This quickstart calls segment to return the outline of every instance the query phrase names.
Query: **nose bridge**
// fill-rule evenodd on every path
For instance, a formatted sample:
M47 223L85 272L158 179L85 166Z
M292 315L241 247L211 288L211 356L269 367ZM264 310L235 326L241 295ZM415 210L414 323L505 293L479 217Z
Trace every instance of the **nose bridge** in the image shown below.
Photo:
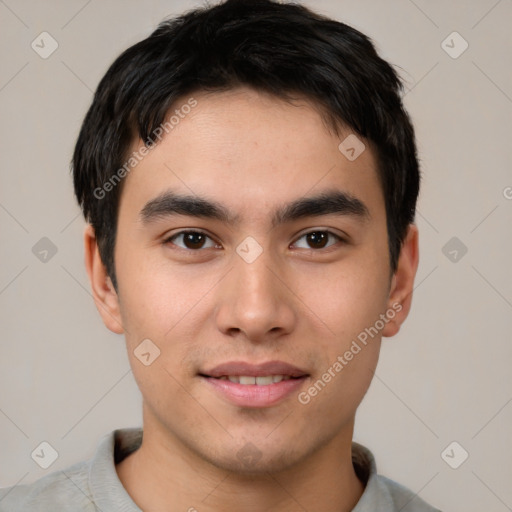
M231 330L243 331L248 338L257 339L265 336L269 331L283 330L288 331L292 326L295 316L285 287L281 281L276 275L279 271L279 262L275 260L270 252L256 247L251 240L243 242L237 249L237 254L233 254L233 267L226 277L228 281L220 299L220 306L217 317L218 326L226 333Z
M234 259L233 277L235 280L237 303L243 303L244 306L254 308L253 314L256 314L257 310L263 311L272 309L275 305L279 292L276 288L277 285L274 273L269 268L276 267L276 263L268 250L263 250L262 246L256 247L250 240L242 243L237 249L237 254Z
M235 273L240 284L240 291L248 297L256 300L263 299L268 295L266 303L272 302L274 296L275 274L269 269L276 266L276 261L273 262L269 251L264 251L257 255L251 255L255 259L245 259L242 255L235 265ZM242 252L243 247L238 250ZM243 290L247 291L246 295Z

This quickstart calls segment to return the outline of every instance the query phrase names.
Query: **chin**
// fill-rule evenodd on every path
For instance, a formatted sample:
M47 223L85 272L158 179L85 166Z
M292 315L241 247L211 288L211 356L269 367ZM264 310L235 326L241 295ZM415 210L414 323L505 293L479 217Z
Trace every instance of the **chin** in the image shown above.
M270 473L275 474L291 468L298 461L294 460L289 460L282 457L274 457L270 458L264 457L257 461L253 461L249 462L240 460L236 457L228 459L224 459L212 462L220 469L234 473L240 476L252 477L265 475Z
M279 447L275 445L268 445L260 449L253 443L249 441L241 444L239 448L230 449L228 453L221 453L218 451L215 453L202 454L203 458L219 469L229 471L241 476L249 476L262 475L270 473L278 473L291 468L305 458L307 454L300 454L294 449Z

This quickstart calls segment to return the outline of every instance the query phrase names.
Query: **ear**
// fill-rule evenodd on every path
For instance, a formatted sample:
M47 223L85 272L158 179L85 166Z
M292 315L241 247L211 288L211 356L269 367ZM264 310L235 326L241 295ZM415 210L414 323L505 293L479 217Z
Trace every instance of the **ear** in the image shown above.
M396 313L394 317L385 326L382 332L383 337L391 337L398 333L402 324L407 317L410 310L415 277L419 261L419 240L418 229L414 224L410 224L408 228L407 234L401 248L397 268L392 278L388 301L388 308Z
M124 332L120 311L118 296L99 254L99 250L93 227L89 224L85 227L84 236L85 260L86 270L88 274L93 296L95 303L104 323L108 329L115 333L120 334Z

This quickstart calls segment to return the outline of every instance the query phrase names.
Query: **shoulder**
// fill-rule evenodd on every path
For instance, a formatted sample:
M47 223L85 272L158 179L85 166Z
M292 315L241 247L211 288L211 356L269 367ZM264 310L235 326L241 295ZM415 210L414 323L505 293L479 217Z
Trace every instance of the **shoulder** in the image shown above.
M67 512L71 510L78 512L91 512L117 510L140 512L122 485L117 475L115 465L140 446L142 439L142 429L138 428L116 429L104 436L97 446L96 453L90 460L79 462L62 470L51 473L30 484L18 485L8 488L0 489L0 512Z
M382 489L384 493L388 494L389 498L392 502L393 510L399 510L403 512L441 512L424 501L416 494L406 487L388 478L381 475L376 475L377 484Z
M17 485L9 488L0 489L0 512L57 512L69 510L69 506L73 503L73 509L82 512L97 512L92 500L88 484L88 472L89 466L88 462L84 461L75 464L65 469L51 473L30 484Z

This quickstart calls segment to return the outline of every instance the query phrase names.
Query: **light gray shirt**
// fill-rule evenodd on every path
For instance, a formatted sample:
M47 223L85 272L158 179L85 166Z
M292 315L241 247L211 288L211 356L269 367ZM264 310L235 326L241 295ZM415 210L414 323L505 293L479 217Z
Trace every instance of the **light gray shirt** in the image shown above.
M118 478L115 465L139 447L142 441L142 429L138 428L114 430L102 439L92 460L77 463L65 469L51 473L30 484L0 489L0 512L142 512L140 508L134 503ZM357 443L352 443L353 465L359 478L365 483L365 489L353 512L441 512L426 503L410 490L391 480L377 474L374 457L368 449ZM197 511L202 508L198 504Z

